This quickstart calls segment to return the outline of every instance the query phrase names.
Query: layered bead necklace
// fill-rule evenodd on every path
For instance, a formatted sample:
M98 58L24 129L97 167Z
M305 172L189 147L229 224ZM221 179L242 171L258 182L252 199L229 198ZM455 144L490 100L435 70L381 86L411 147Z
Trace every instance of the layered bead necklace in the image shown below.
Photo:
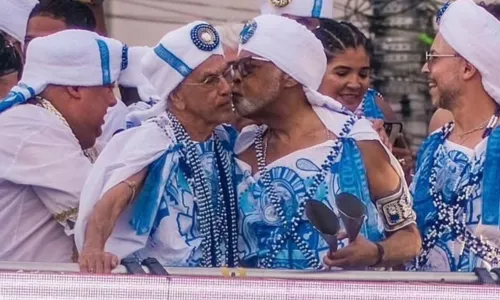
M500 255L500 249L496 247L476 236L467 228L465 206L471 201L474 194L480 187L483 176L483 168L478 167L480 161L474 160L472 168L473 172L470 177L468 182L456 195L456 201L448 205L443 199L443 194L437 189L438 168L437 159L442 150L444 143L454 129L454 123L451 122L442 127L440 134L440 145L433 155L434 164L431 170L431 175L429 179L430 187L430 194L433 200L433 204L438 213L435 221L431 226L431 230L426 234L423 240L423 251L419 257L417 257L416 262L412 269L417 270L426 265L428 261L430 252L436 245L439 239L446 233L451 232L455 235L457 240L464 245L460 254L459 261L466 246L473 254L495 265L499 263ZM498 121L499 117L495 114L489 121L482 137L485 138L489 136L496 125ZM453 248L453 257L455 257L454 252L454 245Z
M293 216L289 223L282 206L281 199L277 194L266 166L267 146L264 142L264 135L266 127L260 126L256 132L255 145L257 162L258 168L265 192L269 196L272 206L286 231L280 236L278 236L272 245L270 250L264 259L259 263L259 267L269 269L273 267L274 260L285 244L287 240L291 237L296 244L311 268L319 269L323 267L315 254L315 249L309 249L308 245L297 232L299 222L303 217L305 207L306 199L299 200L299 205L297 211ZM316 174L312 184L306 194L309 199L313 199L318 189L325 180L341 151L342 147L342 138L348 135L352 127L358 118L352 115L343 126L342 130L328 154L324 162L321 167L321 171Z
M185 174L192 190L195 203L197 203L199 211L199 222L200 232L203 238L201 243L202 251L202 259L201 266L208 267L235 266L238 262L237 214L236 199L235 194L230 160L230 156L223 148L221 142L214 133L214 140L217 165L217 171L219 186L217 197L218 204L213 204L213 197L211 189L202 166L196 145L191 139L183 126L171 112L167 111L167 115L168 119L165 123L169 124L174 134L174 140L183 146L180 151L190 170L189 174ZM221 247L223 243L222 239L224 239L225 247L225 255L226 261L223 262ZM171 139L170 134L166 127L161 125L157 120L156 122Z

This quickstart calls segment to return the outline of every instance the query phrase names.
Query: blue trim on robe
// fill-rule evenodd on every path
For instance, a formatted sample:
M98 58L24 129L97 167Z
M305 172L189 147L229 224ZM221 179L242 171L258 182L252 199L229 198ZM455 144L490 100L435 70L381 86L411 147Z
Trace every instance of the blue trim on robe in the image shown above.
M500 230L500 150L500 127L496 127L492 132L488 140L483 172L483 182L482 186L483 190L482 199L482 224L487 225L492 225L497 226Z
M173 147L173 149L169 149L150 165L147 177L139 197L135 202L132 210L132 214L130 224L138 235L149 233L152 228L164 190L167 180L171 170L171 163L167 161L168 156L171 161L172 153L176 151L179 147Z
M355 140L350 138L341 138L343 145L341 160L337 164L339 175L339 181L340 193L348 193L353 195L360 199L367 209L367 219L362 226L361 231L365 237L371 241L376 242L382 240L383 236L378 229L378 221L379 215L375 206L371 199L369 189L366 170L361 152Z
M378 94L376 90L372 89L368 89L368 90L365 95L363 101L364 102L363 107L364 110L363 113L366 118L373 119L378 119L385 120L384 114L383 113L377 104L376 100Z

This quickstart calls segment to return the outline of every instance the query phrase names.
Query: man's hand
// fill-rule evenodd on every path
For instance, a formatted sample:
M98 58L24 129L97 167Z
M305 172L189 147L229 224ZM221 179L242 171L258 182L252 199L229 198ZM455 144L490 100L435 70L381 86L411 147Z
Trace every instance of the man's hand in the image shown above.
M80 271L85 273L89 273L106 274L111 273L112 270L118 266L119 262L118 257L112 254L96 248L84 248L79 258Z
M331 252L324 257L324 263L329 267L349 268L358 267L368 267L377 263L379 254L377 246L372 242L366 239L359 234L355 241L351 242L345 247L335 252ZM345 233L341 233L336 237L340 240L345 239L348 235Z

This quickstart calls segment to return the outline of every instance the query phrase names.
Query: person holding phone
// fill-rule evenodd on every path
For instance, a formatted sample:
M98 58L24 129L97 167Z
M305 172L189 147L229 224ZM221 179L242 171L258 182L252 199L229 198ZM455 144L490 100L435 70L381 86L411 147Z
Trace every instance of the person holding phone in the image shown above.
M371 42L357 27L348 22L340 22L329 19L321 19L320 24L313 32L322 43L328 60L327 70L319 89L321 93L329 96L343 104L346 108L352 111L357 115L370 119L385 145L392 150L404 169L407 181L411 181L411 175L413 171L414 163L413 155L403 134L402 123L397 122L397 117L390 106L383 98L381 94L370 87L371 57L373 49Z

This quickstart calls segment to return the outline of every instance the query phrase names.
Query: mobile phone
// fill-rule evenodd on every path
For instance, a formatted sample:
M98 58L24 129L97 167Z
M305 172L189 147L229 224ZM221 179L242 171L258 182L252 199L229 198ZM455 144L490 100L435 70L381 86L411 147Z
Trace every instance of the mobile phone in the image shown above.
M384 124L384 128L387 135L389 139L390 144L393 145L398 137L403 133L403 124L400 122L385 122Z

